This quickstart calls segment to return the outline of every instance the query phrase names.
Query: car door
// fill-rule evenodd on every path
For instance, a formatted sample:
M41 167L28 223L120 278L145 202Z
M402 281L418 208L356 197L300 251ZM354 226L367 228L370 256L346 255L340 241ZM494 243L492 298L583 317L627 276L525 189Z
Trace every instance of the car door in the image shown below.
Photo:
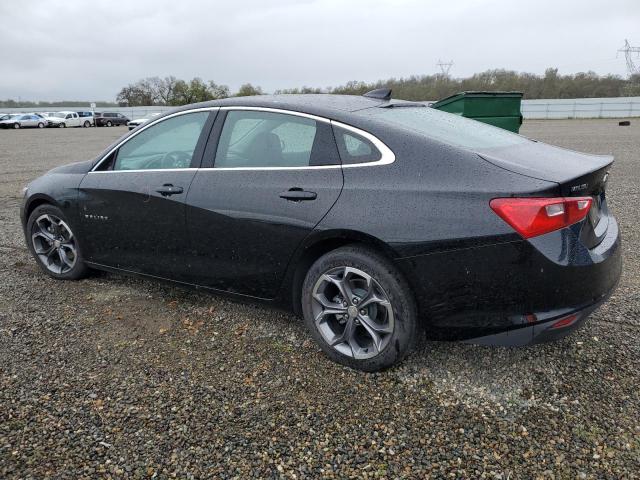
M23 116L23 120L20 121L22 127L33 127L37 126L37 117L34 115L27 115Z
M188 270L193 282L210 288L262 298L273 298L281 285L288 263L296 249L332 207L342 190L343 179L340 161L329 121L318 117L270 109L222 108L206 150L202 168L196 173L187 198L187 220L192 249Z
M79 195L83 254L88 262L178 280L183 279L185 266L184 257L188 249L187 234L185 224L185 197L200 161L204 147L216 109L200 109L181 112L162 118L126 139L104 158L82 181Z

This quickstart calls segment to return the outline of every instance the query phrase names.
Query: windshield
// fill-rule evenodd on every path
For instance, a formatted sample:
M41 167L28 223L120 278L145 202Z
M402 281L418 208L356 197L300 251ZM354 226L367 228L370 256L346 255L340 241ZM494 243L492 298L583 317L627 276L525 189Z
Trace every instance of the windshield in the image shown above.
M420 133L427 137L452 145L470 149L496 148L526 143L530 140L500 128L453 114L442 112L429 107L397 107L393 108L370 108L357 113L371 116L383 121Z

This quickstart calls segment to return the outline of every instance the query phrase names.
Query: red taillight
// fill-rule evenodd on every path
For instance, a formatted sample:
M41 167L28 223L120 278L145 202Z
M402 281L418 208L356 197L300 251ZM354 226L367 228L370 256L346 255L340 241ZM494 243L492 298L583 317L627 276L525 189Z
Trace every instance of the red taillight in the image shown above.
M491 200L490 206L499 216L525 238L530 238L563 228L578 222L585 218L590 208L592 201L591 197L560 197L558 198L498 198Z
M573 314L568 316L567 316L560 319L554 322L550 328L552 329L563 328L571 325L576 322L578 318L578 314Z

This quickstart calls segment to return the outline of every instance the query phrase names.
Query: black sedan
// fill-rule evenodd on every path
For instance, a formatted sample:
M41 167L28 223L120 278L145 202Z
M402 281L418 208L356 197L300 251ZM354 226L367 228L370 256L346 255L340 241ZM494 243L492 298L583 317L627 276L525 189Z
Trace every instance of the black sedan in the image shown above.
M523 345L560 337L574 329L613 292L621 273L621 251L618 224L607 208L606 185L613 158L579 153L539 143L497 128L417 104L390 99L390 91L375 91L365 96L287 95L234 98L182 107L160 116L116 142L93 160L57 168L27 185L21 212L28 247L43 270L56 279L78 279L94 269L143 275L219 293L284 305L303 317L310 333L328 356L344 365L372 372L399 362L410 350L422 330L433 338L462 340L484 344Z

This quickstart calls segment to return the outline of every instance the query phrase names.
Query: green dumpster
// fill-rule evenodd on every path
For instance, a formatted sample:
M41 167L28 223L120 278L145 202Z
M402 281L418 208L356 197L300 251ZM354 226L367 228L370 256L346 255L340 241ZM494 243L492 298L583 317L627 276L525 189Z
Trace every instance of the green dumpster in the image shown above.
M518 133L522 123L521 106L522 92L485 92L471 91L455 94L434 103L430 106L436 109L470 118Z

